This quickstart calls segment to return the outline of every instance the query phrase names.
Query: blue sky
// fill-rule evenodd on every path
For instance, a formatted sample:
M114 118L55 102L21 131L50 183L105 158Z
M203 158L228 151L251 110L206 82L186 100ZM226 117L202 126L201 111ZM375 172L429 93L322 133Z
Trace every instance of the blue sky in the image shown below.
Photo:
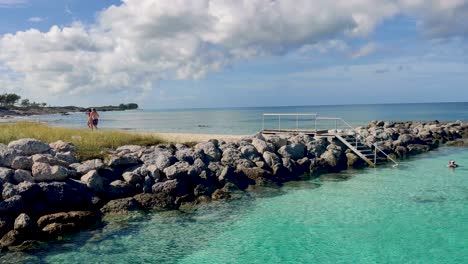
M0 92L16 92L35 101L44 101L54 105L103 105L134 101L146 108L173 108L345 104L468 101L468 39L468 1L460 0L409 0L291 1L275 0L229 1L209 0L183 1L144 0L110 1L90 1L0 0Z

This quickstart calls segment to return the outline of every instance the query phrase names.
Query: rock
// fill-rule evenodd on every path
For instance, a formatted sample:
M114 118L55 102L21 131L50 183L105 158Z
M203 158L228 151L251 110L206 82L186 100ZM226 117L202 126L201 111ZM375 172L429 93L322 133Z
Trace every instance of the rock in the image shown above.
M146 193L151 193L152 191L152 187L155 182L153 178L149 176L145 176L143 186L143 192Z
M35 182L50 181L64 181L68 178L70 174L69 170L61 166L51 166L47 164L38 162L33 164L32 169L32 174Z
M143 209L147 210L156 209L176 209L174 200L175 201L172 197L163 195L160 193L156 194L148 193L141 193L143 194L138 194L134 196L134 199L141 205Z
M162 177L161 175L162 171L155 165L154 164L152 165L145 165L142 169L142 173L143 175L147 175L151 177L155 182L159 181Z
M9 167L11 166L13 160L19 155L17 151L13 149L9 148L3 144L0 144L0 166L4 166Z
M25 181L30 182L34 182L34 178L32 176L31 172L30 172L26 170L19 169L15 171L13 177L13 182L17 184L22 182Z
M32 156L33 166L35 162L36 163L43 163L51 166L55 166L55 165L64 167L68 167L69 164L67 162L58 159L49 154L36 154Z
M33 183L29 182L22 182L17 185L9 184L5 184L2 192L2 196L4 200L6 200L13 197L17 195L21 196L22 200L26 202L30 202L36 200L40 194L41 190L38 184Z
M350 152L348 153L346 153L347 163L348 167L359 168L365 166L366 163L359 157L355 154Z
M268 141L274 145L276 149L279 149L284 146L288 144L288 142L287 138L282 137L278 136L270 136L268 139Z
M416 144L411 144L409 145L408 146L408 153L411 155L422 154L420 153L428 152L430 149L430 147L426 145Z
M39 218L37 222L37 225L41 231L49 237L54 237L75 232L80 231L80 229L90 227L94 225L99 222L99 218L93 213L89 211L72 211L68 212L63 212L46 215Z
M63 140L58 140L58 141L50 143L49 146L49 147L53 149L57 152L69 152L73 153L77 151L78 149L76 146L71 143L62 141Z
M241 172L248 178L254 181L259 178L271 178L272 174L269 172L263 169L257 167L253 168L247 168L240 166L239 166L235 169L240 172Z
M116 152L120 153L123 152L127 154L128 153L137 153L141 151L142 151L143 147L138 145L123 145L125 146L121 146L116 149Z
M155 165L158 169L162 171L166 168L170 166L173 162L175 162L176 158L172 156L172 153L168 150L165 150L161 151L156 151L142 155L140 159L147 165Z
M290 158L294 160L297 160L305 157L306 147L304 144L300 143L292 143L294 144L284 146L279 149L278 152L281 155L286 158Z
M187 162L182 161L182 162L179 161L173 165L164 169L164 173L168 179L172 180L173 179L187 177L189 169L190 169L190 164Z
M224 166L219 163L221 162L211 162L208 164L208 168L216 177L220 177L219 176L224 168Z
M189 148L185 147L176 151L175 156L179 161L185 161L189 163L189 164L193 164L193 162L197 159L202 159L203 157L199 152L195 152Z
M117 180L112 182L105 188L105 191L104 196L110 199L116 199L130 196L134 194L134 188L126 182L121 180Z
M92 160L88 160L82 163L75 167L76 170L78 174L85 174L92 170L98 170L104 168L104 163L99 159L96 159Z
M135 185L139 183L142 183L144 178L140 175L133 172L126 172L122 174L124 181L132 185Z
M274 167L275 164L277 164L281 163L281 159L274 153L267 151L266 150L263 154L263 158L268 166L273 167Z
M73 180L69 180L66 182L55 182L47 183L43 182L39 183L41 190L41 199L45 205L47 205L46 210L51 211L77 210L88 209L93 206L92 198L92 194L85 184L78 181Z
M14 172L13 170L6 168L0 167L0 182L8 182L12 183L13 182Z
M243 158L242 154L239 150L231 148L228 148L223 152L221 162L225 165L234 167L238 164L237 163L238 160Z
M23 154L26 155L32 155L37 154L44 153L50 150L50 149L49 145L42 142L36 139L28 138L23 138L25 139L21 139L14 141L10 142L7 147L18 150Z
M125 198L113 200L110 201L104 206L100 209L101 212L107 214L125 214L133 211L137 211L142 209L139 203L132 197L128 197L130 198Z
M200 143L195 146L195 150L198 151L202 151L204 154L207 162L213 162L220 161L222 154L218 147L217 146L217 141L211 141L213 142Z
M78 161L75 156L74 156L72 152L68 151L70 152L59 152L55 154L55 158L59 159L61 161L65 162L66 164L70 164L77 163Z
M260 154L254 146L249 144L250 145L244 145L240 150L243 156L249 160L254 161L252 162L257 162L262 160L262 158Z
M134 156L129 155L125 155L125 156L112 156L108 163L108 166L113 167L128 167L136 165L140 163L140 161L136 158Z
M310 142L305 146L307 146L307 150L311 157L320 157L326 150L329 143L325 138L322 138L315 141L311 142Z
M394 151L396 155L400 158L407 158L408 153L408 149L406 147L402 146L397 146Z
M31 170L32 164L33 164L32 159L31 157L21 156L17 156L12 160L11 164L11 168L15 169L30 170Z
M324 167L328 169L328 170L332 172L336 172L347 168L346 156L341 151L337 150L334 148L329 148L320 156L320 160L322 167Z
M217 188L213 185L209 185L199 184L194 188L194 194L196 197L203 196L211 196L211 195L216 189Z
M211 199L214 200L225 200L231 198L231 197L230 193L222 189L216 189L211 196Z
M182 196L188 194L188 187L186 183L175 179L173 180L168 180L164 182L159 182L154 184L152 188L153 193L157 194L160 193L164 194L164 196L169 196L173 197Z
M257 138L253 138L252 140L252 144L257 150L260 154L262 154L267 151L271 152L275 152L275 148L273 144Z
M80 181L84 183L87 187L93 191L93 192L98 193L102 192L104 189L104 181L102 177L100 176L96 170L92 170L87 173L81 177Z
M21 196L19 195L15 195L3 201L0 201L0 216L9 216L14 215L19 213L23 210L24 206L24 202Z
M34 228L34 223L30 217L27 214L23 213L22 213L15 219L14 226L14 230L21 231L19 232L24 231L28 232L33 230Z
M19 245L24 241L25 237L23 233L16 230L11 230L2 237L0 241L0 247L2 248L6 248L12 246Z

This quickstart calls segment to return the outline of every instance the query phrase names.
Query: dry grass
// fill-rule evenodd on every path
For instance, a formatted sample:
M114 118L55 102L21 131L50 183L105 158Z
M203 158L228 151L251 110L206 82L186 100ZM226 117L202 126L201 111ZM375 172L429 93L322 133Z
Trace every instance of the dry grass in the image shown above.
M44 142L50 143L59 140L70 142L76 145L79 149L77 153L77 159L84 160L94 158L103 158L105 155L103 150L111 148L116 148L123 145L153 145L165 142L161 138L155 135L147 134L141 134L106 130L92 131L84 129L62 128L49 126L44 124L31 122L19 122L17 123L12 123L0 124L0 143L8 144L11 141L23 138L35 138Z

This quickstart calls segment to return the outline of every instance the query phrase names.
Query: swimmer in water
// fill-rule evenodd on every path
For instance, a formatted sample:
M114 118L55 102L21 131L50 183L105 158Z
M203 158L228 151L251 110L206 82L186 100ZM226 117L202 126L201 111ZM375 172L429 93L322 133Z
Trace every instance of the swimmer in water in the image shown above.
M454 160L453 160L449 161L449 162L447 166L450 168L454 168L458 167L458 163L457 165Z

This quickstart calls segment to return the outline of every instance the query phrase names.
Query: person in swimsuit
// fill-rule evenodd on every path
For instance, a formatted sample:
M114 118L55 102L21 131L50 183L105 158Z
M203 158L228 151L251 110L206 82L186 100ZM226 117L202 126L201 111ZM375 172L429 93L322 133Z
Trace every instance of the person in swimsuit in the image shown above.
M454 160L451 160L447 166L450 168L454 168L458 167L458 163L457 165Z
M90 118L92 123L92 129L95 128L93 129L98 129L97 125L98 125L99 114L97 112L95 108L93 108L90 114Z
M88 128L92 129L93 128L92 124L92 120L90 116L92 111L91 110L89 107L86 111L86 114L88 118L87 119L87 124Z

